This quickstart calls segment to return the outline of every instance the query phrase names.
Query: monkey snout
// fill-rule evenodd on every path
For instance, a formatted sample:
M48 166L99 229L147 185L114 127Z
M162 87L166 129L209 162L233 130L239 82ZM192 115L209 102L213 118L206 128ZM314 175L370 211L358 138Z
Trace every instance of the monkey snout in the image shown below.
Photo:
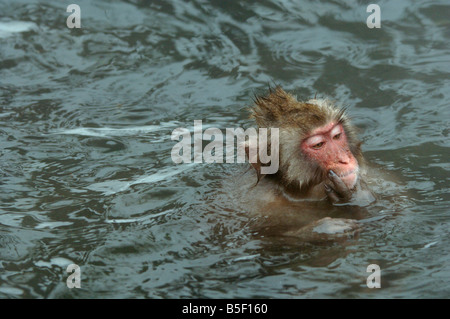
M356 184L358 177L359 168L357 165L355 168L348 170L343 171L335 170L329 170L329 174L332 176L337 176L349 189L353 189Z
M351 160L351 158L347 153L347 152L342 151L338 153L336 157L338 163L346 165L346 164L350 164Z

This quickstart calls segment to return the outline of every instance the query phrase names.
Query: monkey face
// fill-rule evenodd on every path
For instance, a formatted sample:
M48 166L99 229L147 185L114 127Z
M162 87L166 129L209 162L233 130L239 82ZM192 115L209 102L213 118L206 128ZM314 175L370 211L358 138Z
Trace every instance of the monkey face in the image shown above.
M297 192L306 194L314 186L326 181L330 170L337 174L344 183L351 189L355 187L358 177L361 173L360 167L364 167L364 160L361 150L361 143L356 136L356 132L345 113L345 109L338 108L328 99L312 99L305 102L299 102L296 98L279 87L270 90L268 96L255 97L255 106L250 110L259 128L279 128L279 170L276 177L281 185Z
M326 172L333 170L350 189L354 187L357 181L359 168L357 160L350 150L345 130L342 124L334 122L331 123L313 130L310 135L303 140L301 144L302 153L306 155L307 158L320 166Z

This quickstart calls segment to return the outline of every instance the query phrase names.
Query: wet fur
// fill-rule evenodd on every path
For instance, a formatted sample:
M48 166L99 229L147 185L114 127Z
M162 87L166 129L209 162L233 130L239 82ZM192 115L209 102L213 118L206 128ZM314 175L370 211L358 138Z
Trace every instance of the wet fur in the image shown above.
M299 101L292 95L284 91L281 87L270 88L267 96L254 96L254 106L250 109L251 117L255 119L258 128L279 128L280 136L280 163L278 173L271 175L267 175L266 178L273 179L291 193L300 195L325 180L327 172L307 158L301 151L300 144L315 129L331 122L341 123L346 133L350 149L357 160L360 167L364 166L364 161L361 150L361 143L356 136L356 132L343 108L337 108L330 100L314 99L303 102ZM259 182L260 174L257 166L255 166Z

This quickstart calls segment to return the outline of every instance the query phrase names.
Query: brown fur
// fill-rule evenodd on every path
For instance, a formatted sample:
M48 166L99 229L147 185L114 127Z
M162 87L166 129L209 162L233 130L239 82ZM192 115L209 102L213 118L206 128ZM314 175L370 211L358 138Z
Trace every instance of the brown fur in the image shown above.
M364 163L361 148L361 143L357 138L355 129L350 123L344 109L336 108L331 101L313 99L306 102L301 102L278 86L274 88L269 88L268 96L255 96L254 105L251 109L251 117L255 119L258 128L280 128L280 163L279 170L276 174L267 176L275 180L291 193L297 194L306 193L311 187L320 183L325 179L326 173L315 163L307 159L301 151L300 144L315 129L333 121L342 124L346 133L350 149L361 167ZM255 167L257 173L259 181L259 168Z

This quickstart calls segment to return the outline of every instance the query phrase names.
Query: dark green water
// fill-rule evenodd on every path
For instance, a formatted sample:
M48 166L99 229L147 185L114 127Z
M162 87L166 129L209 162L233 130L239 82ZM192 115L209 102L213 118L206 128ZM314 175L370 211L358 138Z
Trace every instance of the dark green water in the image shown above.
M450 298L450 198L449 194L450 6L446 1L381 1L381 29L369 29L366 25L368 2L362 1L142 1L76 1L81 8L81 29L66 28L66 5L50 1L5 1L0 2L0 297L5 298L315 298ZM398 180L375 188L380 200L368 209L365 229L356 240L321 246L303 245L272 238L257 238L248 231L245 213L232 209L230 201L215 197L224 177L239 173L240 166L229 164L174 165L169 154L174 144L169 135L177 127L193 127L193 120L203 120L203 124L221 129L251 126L246 109L254 92L262 92L273 81L306 100L316 94L331 97L346 107L359 129L367 159ZM66 266L73 262L81 267L81 289L66 288ZM368 289L366 267L373 262L381 267L381 289ZM20 23L11 30L11 22Z

